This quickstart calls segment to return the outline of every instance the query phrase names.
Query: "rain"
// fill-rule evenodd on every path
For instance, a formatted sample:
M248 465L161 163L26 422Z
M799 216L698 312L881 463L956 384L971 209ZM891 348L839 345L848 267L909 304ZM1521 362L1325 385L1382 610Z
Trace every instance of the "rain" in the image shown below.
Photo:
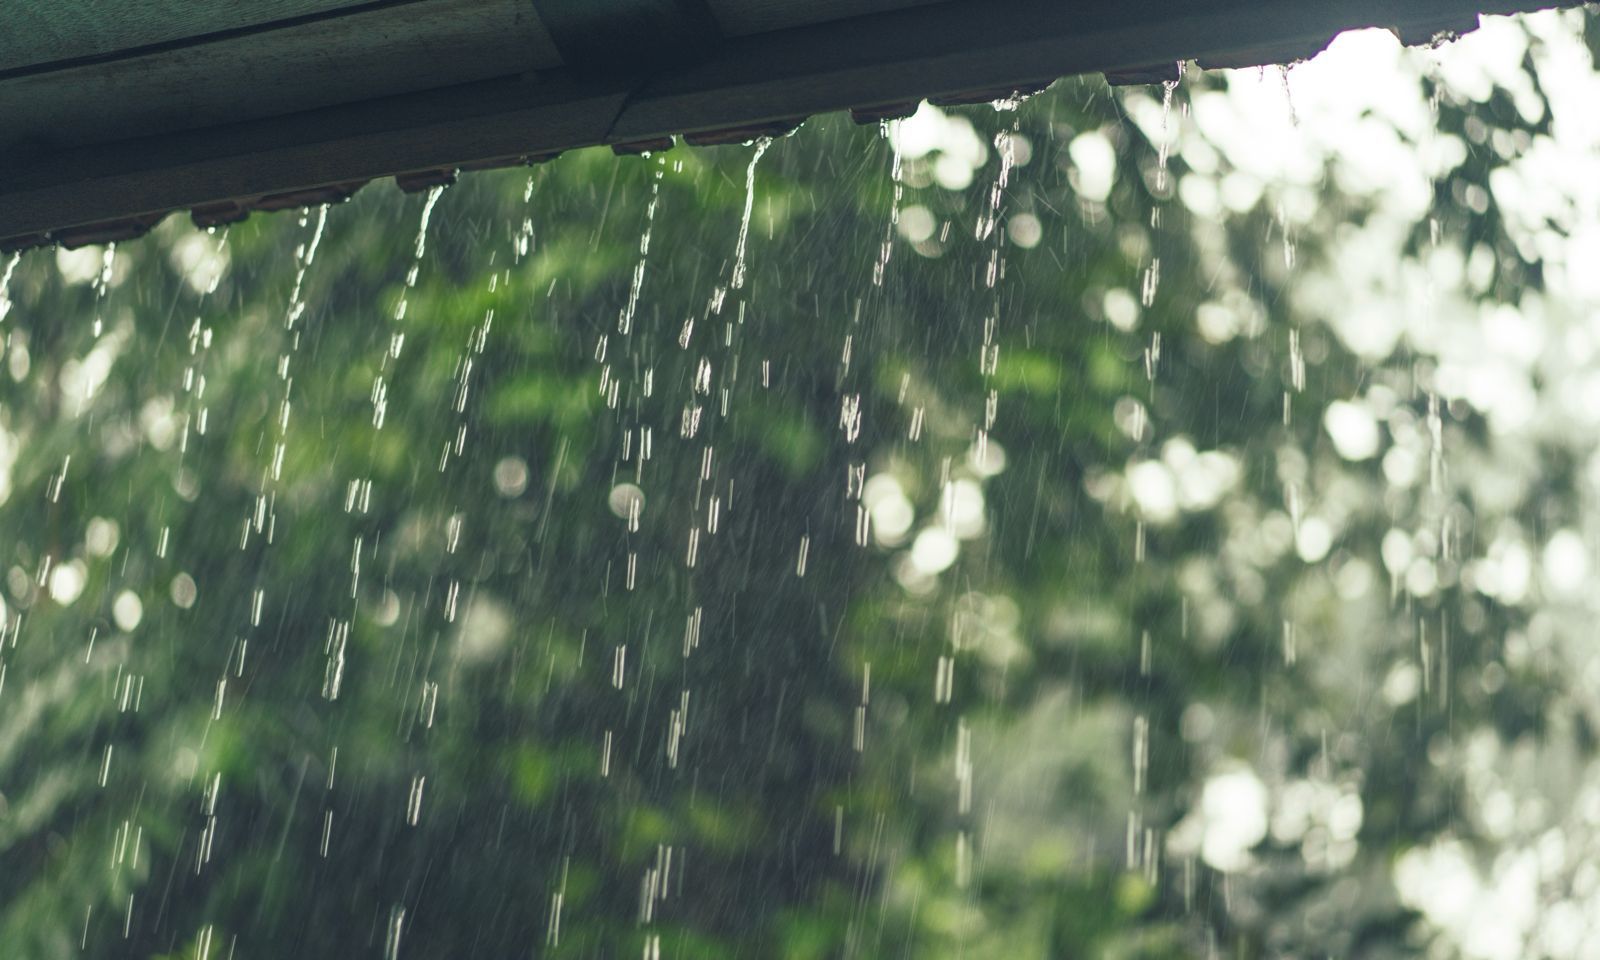
M376 182L348 199L207 228L171 215L143 239L6 254L0 276L0 955L32 958L461 957L1591 957L1600 949L1600 652L1590 640L1600 528L1600 207L1594 13L1572 10L1493 18L1452 41L1408 47L1386 30L1343 33L1315 58L1281 68L1177 69L1180 80L1115 86L1087 75L978 102L922 101L889 118L827 114L747 142L624 153L595 147L405 191Z

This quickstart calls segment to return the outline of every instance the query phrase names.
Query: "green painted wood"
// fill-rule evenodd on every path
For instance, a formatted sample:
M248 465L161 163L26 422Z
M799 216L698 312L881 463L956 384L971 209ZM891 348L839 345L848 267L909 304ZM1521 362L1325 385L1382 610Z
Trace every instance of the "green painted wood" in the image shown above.
M0 151L34 154L91 143L242 121L524 72L555 63L555 53L526 0L420 0L402 7L366 10L344 16L168 51L13 78L0 84Z
M5 0L0 3L0 72L62 61L103 56L125 50L360 6L369 0L218 0L209 3L190 0Z

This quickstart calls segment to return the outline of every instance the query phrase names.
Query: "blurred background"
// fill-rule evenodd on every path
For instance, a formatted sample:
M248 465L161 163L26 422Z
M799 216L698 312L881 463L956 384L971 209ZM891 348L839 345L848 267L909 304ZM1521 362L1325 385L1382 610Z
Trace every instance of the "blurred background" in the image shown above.
M1284 69L1186 73L1179 85L1111 90L1101 78L1065 80L1025 102L936 109L874 127L826 116L777 141L618 158L597 149L411 196L373 186L349 202L203 232L177 216L126 245L33 251L1 264L0 305L0 955L22 958L479 957L1588 957L1600 952L1600 660L1593 636L1600 485L1600 22L1570 11L1500 19L1436 49L1407 49L1381 30L1345 34L1315 60Z

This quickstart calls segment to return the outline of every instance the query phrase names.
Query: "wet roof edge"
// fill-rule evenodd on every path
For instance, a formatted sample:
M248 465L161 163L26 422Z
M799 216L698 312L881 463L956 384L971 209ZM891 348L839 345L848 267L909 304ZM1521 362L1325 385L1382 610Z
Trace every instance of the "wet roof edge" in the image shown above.
M1189 59L1208 65L1283 62L1311 55L1341 30L1373 26L1396 28L1407 42L1427 42L1436 32L1471 28L1477 16L1570 5L1556 0L1323 0L1315 5L1266 0L1207 5L1153 0L1065 4L1057 0L962 0L728 41L702 60L634 76L586 75L566 69L502 78L270 118L0 161L0 248L97 242L140 234L169 211L201 209L222 222L250 212L340 199L368 180L401 174L403 186L446 181L455 169L523 162L580 147L610 144L623 152L689 133L708 143L744 139L818 113L857 108L868 118L926 98L970 95L986 99L1080 73L1106 72L1136 79L1160 76L1159 66Z

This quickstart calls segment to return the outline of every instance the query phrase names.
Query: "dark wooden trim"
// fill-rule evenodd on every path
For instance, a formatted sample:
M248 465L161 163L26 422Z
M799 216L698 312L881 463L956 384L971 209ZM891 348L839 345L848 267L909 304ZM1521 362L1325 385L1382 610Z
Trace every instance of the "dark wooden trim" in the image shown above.
M649 67L696 58L715 48L722 39L718 23L703 0L533 0L533 7L566 64L587 75L608 71L637 72Z
M1177 59L1224 60L1254 50L1315 52L1340 29L1372 25L1398 27L1414 38L1431 35L1430 25L1457 25L1474 7L1500 13L1551 5L1539 0L1322 0L1316 4L1263 0L961 0L727 41L697 61L647 73L548 71L196 130L68 149L24 160L0 159L0 239L268 194L283 194L408 172L500 162L585 146L647 142L674 135L749 128L845 108L872 108L976 90L1003 90L1084 72L1128 70Z
M181 52L187 48L225 40L245 38L274 30L317 23L355 14L397 7L419 2L424 0L346 0L337 6L319 7L308 12L262 20L235 17L235 22L222 29L204 29L200 32L184 34L99 52L43 59L23 65L0 69L0 82L20 77L52 73L79 67L158 54Z

